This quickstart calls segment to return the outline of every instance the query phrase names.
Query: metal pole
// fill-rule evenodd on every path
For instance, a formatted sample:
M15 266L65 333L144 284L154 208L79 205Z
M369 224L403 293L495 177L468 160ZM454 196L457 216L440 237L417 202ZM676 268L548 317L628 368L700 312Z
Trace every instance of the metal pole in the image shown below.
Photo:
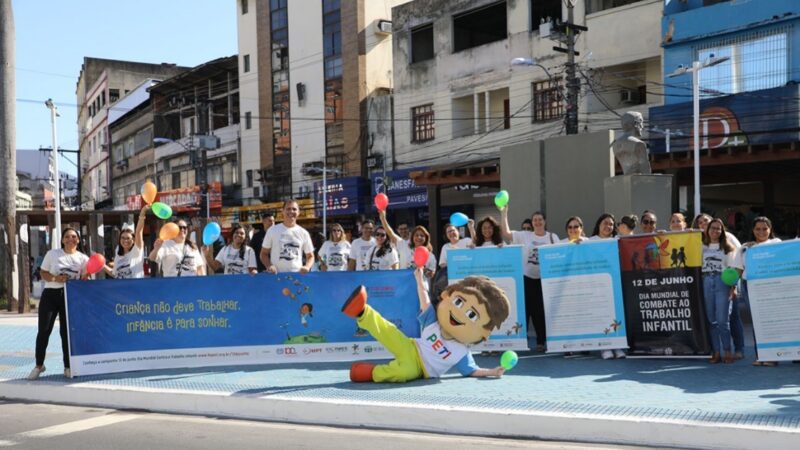
M567 92L566 135L578 134L579 130L578 117L578 104L579 86L575 68L575 32L573 26L574 16L573 12L574 6L574 2L570 0L567 3L568 12L566 34L567 44L567 62L566 66Z
M327 166L326 161L327 157L323 156L323 177L322 210L322 229L323 235L327 237Z
M692 68L693 86L693 123L694 157L694 211L695 217L701 213L700 176L700 128L699 123L700 121L699 94L700 72L701 62L695 61Z
M55 173L55 191L54 195L55 217L55 232L52 238L51 247L53 249L59 248L61 244L61 219L60 208L61 210L60 195L61 191L60 186L60 176L58 162L57 131L56 116L57 118L57 108L49 99L47 105L51 113L52 147L51 157L53 158L53 165Z

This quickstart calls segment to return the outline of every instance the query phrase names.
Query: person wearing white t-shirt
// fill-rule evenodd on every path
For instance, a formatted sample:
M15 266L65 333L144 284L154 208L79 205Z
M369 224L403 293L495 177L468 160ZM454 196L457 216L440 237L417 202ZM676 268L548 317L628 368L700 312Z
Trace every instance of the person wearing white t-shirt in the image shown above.
M163 277L202 276L206 276L205 262L196 244L187 238L189 231L187 222L180 218L176 223L179 229L178 235L171 240L163 241L157 238L152 249L148 258L160 265Z
M283 222L270 228L265 237L263 242L260 256L267 271L271 273L296 272L303 274L308 273L315 262L314 249L310 234L304 228L297 224L297 219L299 215L299 203L295 200L286 200L283 205ZM305 256L305 263L302 261Z
M116 279L133 279L144 278L144 250L143 233L147 211L151 208L148 204L141 209L135 231L124 229L120 232L117 251L113 263L113 268L108 265L104 265L105 272Z
M245 230L242 225L238 224L232 227L230 243L221 249L214 259L212 252L214 247L210 246L203 247L206 260L213 271L223 268L225 274L244 274L248 273L253 274L257 274L257 265L254 251L247 243Z
M369 270L366 266L366 261L367 253L371 247L375 244L375 240L372 236L375 226L372 220L366 219L361 225L361 237L353 240L352 239L350 253L348 257L348 271L360 271Z
M331 225L330 230L330 240L325 241L318 252L320 259L320 271L347 271L348 261L351 250L351 244L345 238L344 229L340 224L336 223Z
M740 274L742 279L741 286L742 290L741 297L748 305L747 273L745 265L745 255L748 249L758 245L774 242L782 241L774 236L772 224L770 219L764 216L758 216L753 221L752 234L754 240L741 246L736 253L732 265ZM739 328L741 323L738 312L738 305L734 303L731 315L731 324L735 350L736 352L734 358L737 359L743 354L743 347L744 341L742 332L739 339L733 329ZM777 362L758 360L757 347L756 348L756 359L753 364L756 366L776 366Z
M473 222L468 222L468 229L472 242L470 248L479 247L503 247L503 241L500 224L492 216L486 216L477 223L477 227L478 233L476 233L476 228L473 224Z
M445 230L445 234L448 240L448 242L442 246L439 259L439 267L446 268L447 264L447 250L462 249L468 248L472 241L470 238L461 238L457 227L451 224L447 224Z
M501 234L504 240L523 247L524 287L527 319L531 321L536 334L536 351L541 352L545 351L546 339L546 326L538 251L541 246L559 242L559 237L554 233L547 231L545 215L540 210L533 213L530 220L530 230L511 231L508 222L508 206L501 209Z
M567 233L567 237L560 242L564 243L580 243L589 240L584 233L584 226L581 218L577 216L572 216L566 221L565 229Z
M603 213L598 218L594 227L590 240L617 239L618 237L618 233L616 220L613 214L607 213ZM605 349L600 352L602 359L624 358L626 355L623 349Z
M67 281L87 278L86 265L90 258L78 250L80 239L76 229L65 227L61 241L62 248L51 249L47 252L40 267L40 272L45 285L38 307L38 328L35 353L36 365L28 376L28 380L36 380L45 369L44 363L47 346L56 318L59 320L64 368L64 376L71 379L67 332L68 328L65 305L64 289Z
M424 282L425 287L428 288L430 284L430 280L434 277L437 267L436 258L432 251L433 249L430 243L430 234L424 226L418 225L413 228L410 235L410 240L406 240L397 235L389 224L386 215L385 211L380 211L379 216L382 224L392 245L397 249L398 253L400 269L416 268L416 264L414 260L414 254L417 247L427 247L429 255L424 267L423 274L425 275Z
M388 240L386 230L380 226L375 230L375 244L369 250L366 264L369 270L395 270L399 268L399 260L398 253Z

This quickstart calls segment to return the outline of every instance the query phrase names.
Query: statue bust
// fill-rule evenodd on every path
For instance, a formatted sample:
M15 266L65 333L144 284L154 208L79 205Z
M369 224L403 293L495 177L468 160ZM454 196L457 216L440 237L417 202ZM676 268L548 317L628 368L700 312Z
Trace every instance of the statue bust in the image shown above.
M623 134L616 139L612 145L614 155L619 162L625 175L634 174L650 174L652 173L648 157L648 152L646 144L640 139L643 128L643 118L641 113L637 112L626 112L621 119Z

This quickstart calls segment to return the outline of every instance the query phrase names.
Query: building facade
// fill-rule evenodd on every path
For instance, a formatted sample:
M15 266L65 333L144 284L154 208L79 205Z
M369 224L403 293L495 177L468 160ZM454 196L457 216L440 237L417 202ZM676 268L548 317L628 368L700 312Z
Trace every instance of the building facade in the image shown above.
M290 197L311 198L320 193L323 170L329 179L348 178L343 184L356 185L347 214L364 212L370 201L368 195L356 193L368 191L368 177L372 169L383 170L383 157L391 154L392 132L391 120L392 58L391 8L404 1L376 0L237 0L239 44L239 72L242 96L242 158L243 200L245 204L257 205ZM330 208L332 215L342 211Z
M800 191L797 181L800 170L800 90L800 3L790 0L773 0L764 2L688 0L668 2L664 7L661 27L663 47L665 105L650 109L650 126L669 131L670 137L650 135L650 150L654 155L653 168L676 174L680 186L682 203L693 208L693 160L690 156L693 144L692 73L679 75L678 66L691 67L694 61L704 63L714 59L727 58L719 64L701 69L699 73L700 106L701 209L721 218L743 239L750 240L750 223L756 215L766 215L773 220L775 232L784 238L797 236L800 219Z
M172 64L153 64L85 57L81 69L76 87L78 110L78 127L80 164L82 173L78 175L82 178L80 198L82 209L111 208L113 204L111 177L108 119L110 112L121 97L127 94L149 78L167 78L175 75L186 69Z

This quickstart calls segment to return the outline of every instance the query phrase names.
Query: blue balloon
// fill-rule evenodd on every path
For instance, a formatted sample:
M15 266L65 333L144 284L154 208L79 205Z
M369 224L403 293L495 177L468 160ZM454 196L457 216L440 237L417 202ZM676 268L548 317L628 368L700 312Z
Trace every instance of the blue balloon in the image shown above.
M213 244L221 235L221 229L219 225L215 222L209 222L205 227L203 231L203 241L204 245L209 246Z
M451 214L450 221L450 223L453 225L458 227L466 225L468 223L469 219L465 214L458 212Z

